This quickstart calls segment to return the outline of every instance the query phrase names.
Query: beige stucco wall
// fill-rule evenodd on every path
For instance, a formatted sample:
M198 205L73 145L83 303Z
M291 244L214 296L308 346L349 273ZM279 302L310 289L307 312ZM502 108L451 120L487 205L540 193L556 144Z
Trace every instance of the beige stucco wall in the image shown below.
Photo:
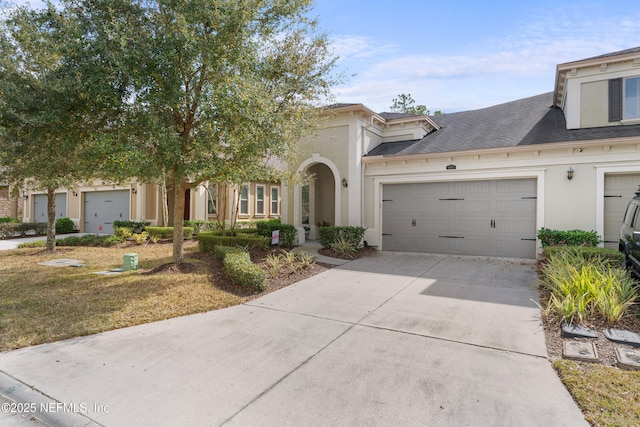
M580 126L584 128L595 127L612 126L608 121L608 80L602 81L586 82L581 85Z
M631 61L625 62L608 64L605 62L601 65L575 69L575 73L568 72L565 87L566 96L563 110L565 114L567 129L576 129L582 127L594 127L618 125L623 124L619 122L612 123L608 122L608 79L640 76L640 63L635 64ZM587 116L582 117L583 111Z

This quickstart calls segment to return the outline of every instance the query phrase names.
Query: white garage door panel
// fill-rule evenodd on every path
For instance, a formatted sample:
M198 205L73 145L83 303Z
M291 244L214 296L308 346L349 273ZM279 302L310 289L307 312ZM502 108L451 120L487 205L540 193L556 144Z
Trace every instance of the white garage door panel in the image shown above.
M536 182L532 179L522 180L507 180L406 184L388 184L383 187L383 233L382 250L424 252L535 258L536 210Z
M47 223L48 207L48 199L47 195L34 195L34 217L33 222ZM55 215L56 219L66 217L66 202L67 198L65 193L59 193L55 195Z
M106 191L86 192L84 198L84 231L88 233L101 233L112 234L114 231L113 226L113 222L117 220L130 220L129 208L130 200L130 192L127 190L114 190L112 191Z
M619 231L626 207L640 185L640 174L625 174L623 175L605 175L604 222L604 246L613 249L618 249L619 237Z

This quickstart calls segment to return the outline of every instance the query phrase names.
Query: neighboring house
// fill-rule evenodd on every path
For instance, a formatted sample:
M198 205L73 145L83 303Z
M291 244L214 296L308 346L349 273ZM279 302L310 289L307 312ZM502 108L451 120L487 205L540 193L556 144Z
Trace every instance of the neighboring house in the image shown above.
M0 184L0 218L8 217L16 219L22 216L22 199L17 188L1 183Z
M162 198L160 188L152 184L133 183L122 186L113 186L103 182L96 182L91 186L80 186L70 190L61 190L56 193L56 218L68 217L73 220L78 230L90 233L113 233L113 221L120 220L149 221L153 225L172 225L173 191L168 191L168 206L169 220L168 224L163 224L162 213ZM279 183L259 182L244 183L241 187L216 185L209 186L209 190L203 185L187 190L183 196L185 200L185 208L184 219L199 220L216 220L224 209L224 217L228 222L237 211L237 222L280 218L281 189ZM26 200L23 221L28 222L47 222L47 195L41 192L30 192Z
M326 123L315 138L304 142L304 151L310 154L292 166L299 172L314 175L314 180L308 185L294 185L287 189L283 204L283 221L311 228L310 238L316 237L318 224L365 226L365 240L382 250L535 258L540 249L535 234L541 228L594 230L603 237L605 246L617 248L619 225L626 205L640 184L640 47L556 66L555 91L479 110L428 117L386 113L377 114L361 104L338 104L328 109Z

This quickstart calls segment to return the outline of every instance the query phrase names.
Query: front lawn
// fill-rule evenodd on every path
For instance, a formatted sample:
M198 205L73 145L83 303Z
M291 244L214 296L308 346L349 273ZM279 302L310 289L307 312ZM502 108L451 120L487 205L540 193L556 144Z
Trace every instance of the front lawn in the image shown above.
M162 267L171 261L172 244L152 244L128 247L59 247L54 254L44 252L42 248L22 249L0 252L0 351L8 350L201 312L213 310L239 304L257 295L229 285L211 254L199 253L195 242L186 242L185 260L189 267L180 270ZM116 275L97 275L93 273L123 266L123 253L138 253L139 270ZM289 277L271 277L268 292L321 271L322 267L314 263L313 268L306 269L304 273ZM42 266L37 263L60 258L78 259L86 263L85 267L58 267Z

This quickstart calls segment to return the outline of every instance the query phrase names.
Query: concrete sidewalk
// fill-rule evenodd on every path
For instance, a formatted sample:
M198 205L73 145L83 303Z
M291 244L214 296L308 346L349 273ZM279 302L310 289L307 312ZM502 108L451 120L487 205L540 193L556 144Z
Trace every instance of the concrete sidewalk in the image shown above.
M26 243L36 241L46 241L47 237L45 236L36 236L34 237L27 237L11 239L0 239L0 251L5 250L17 249L21 243ZM82 236L90 233L71 233L67 234L57 235L55 239L63 239L69 237L78 236Z
M449 426L453 425L504 426L575 426L588 425L548 362L539 311L531 299L536 299L534 263L529 261L382 252L335 268L244 305L0 354L0 390L4 398L27 403L45 403L46 412L34 414L48 425L164 426L381 425Z

